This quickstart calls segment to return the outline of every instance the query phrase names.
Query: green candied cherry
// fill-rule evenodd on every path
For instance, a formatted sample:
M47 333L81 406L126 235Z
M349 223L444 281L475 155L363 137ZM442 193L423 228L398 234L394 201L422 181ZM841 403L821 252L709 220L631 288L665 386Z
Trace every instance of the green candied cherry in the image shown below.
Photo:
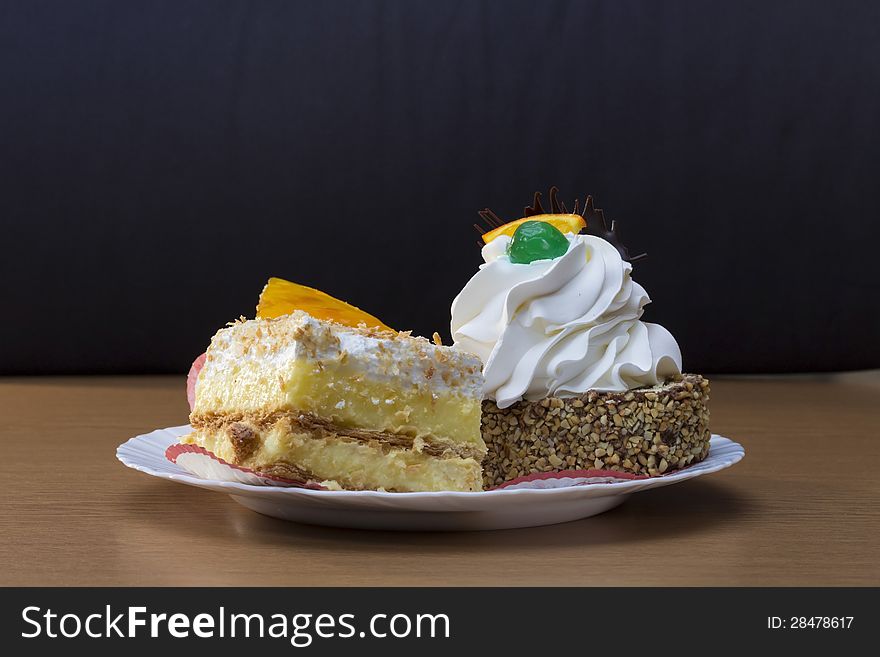
M538 260L553 259L564 255L568 250L569 242L563 233L551 224L544 221L534 220L522 223L516 230L508 247L508 254L511 262L518 264L527 264Z

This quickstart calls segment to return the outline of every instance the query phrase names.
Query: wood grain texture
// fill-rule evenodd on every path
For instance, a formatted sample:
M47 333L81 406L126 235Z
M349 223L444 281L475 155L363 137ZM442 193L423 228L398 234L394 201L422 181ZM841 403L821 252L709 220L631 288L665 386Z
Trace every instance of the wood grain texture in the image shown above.
M152 478L126 468L115 460L115 447L132 435L187 421L183 377L150 377L0 379L2 506L0 517L0 585L800 585L879 585L880 487L876 471L880 452L880 371L828 376L713 380L712 430L740 441L747 449L746 459L733 468L699 480L636 494L619 508L591 519L543 528L460 534L372 532L304 526L264 517L243 508L225 496Z

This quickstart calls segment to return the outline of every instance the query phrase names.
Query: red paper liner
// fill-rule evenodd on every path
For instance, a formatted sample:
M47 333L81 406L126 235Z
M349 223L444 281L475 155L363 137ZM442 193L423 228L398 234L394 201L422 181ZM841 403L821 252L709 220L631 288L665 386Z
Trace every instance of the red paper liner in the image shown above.
M191 411L193 410L195 403L195 389L199 374L206 361L206 353L203 353L194 360L187 376L187 399Z
M620 471L589 469L591 470L566 470L555 472L534 473L516 478L495 486L492 490L498 490L530 482L566 479L599 479L603 481L584 481L567 485L567 486L588 485L607 483L614 483L608 479L618 481L644 479L650 478L649 475L639 475Z

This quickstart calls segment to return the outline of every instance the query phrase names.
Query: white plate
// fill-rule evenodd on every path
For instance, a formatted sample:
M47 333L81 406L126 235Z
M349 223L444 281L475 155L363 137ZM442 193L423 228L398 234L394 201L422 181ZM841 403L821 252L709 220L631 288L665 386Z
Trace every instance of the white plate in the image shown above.
M265 515L305 523L341 527L404 530L490 530L528 527L562 523L592 516L618 506L632 493L677 483L729 467L743 458L744 450L740 443L712 434L709 454L705 460L682 471L654 478L574 485L558 488L533 488L505 489L480 492L430 492L396 493L372 491L328 491L253 485L229 481L203 479L192 475L165 458L165 450L191 430L187 425L158 430L132 438L117 449L117 458L127 466L150 475L230 495L236 502Z

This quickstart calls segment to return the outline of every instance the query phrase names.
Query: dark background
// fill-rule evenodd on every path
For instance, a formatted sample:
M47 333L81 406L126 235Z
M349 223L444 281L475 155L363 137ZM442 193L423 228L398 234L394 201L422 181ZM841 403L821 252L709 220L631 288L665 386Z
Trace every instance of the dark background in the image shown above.
M667 325L682 345L686 369L709 372L812 371L880 366L877 249L880 206L880 2L0 2L0 291L4 318L0 344L0 373L183 371L225 321L252 313L261 287L272 274L312 285L363 307L397 328L448 335L449 303L481 261L472 224L487 204L507 220L518 217L534 191L558 184L567 202L589 193L621 224L628 247L651 254L634 271L654 300L644 318Z

